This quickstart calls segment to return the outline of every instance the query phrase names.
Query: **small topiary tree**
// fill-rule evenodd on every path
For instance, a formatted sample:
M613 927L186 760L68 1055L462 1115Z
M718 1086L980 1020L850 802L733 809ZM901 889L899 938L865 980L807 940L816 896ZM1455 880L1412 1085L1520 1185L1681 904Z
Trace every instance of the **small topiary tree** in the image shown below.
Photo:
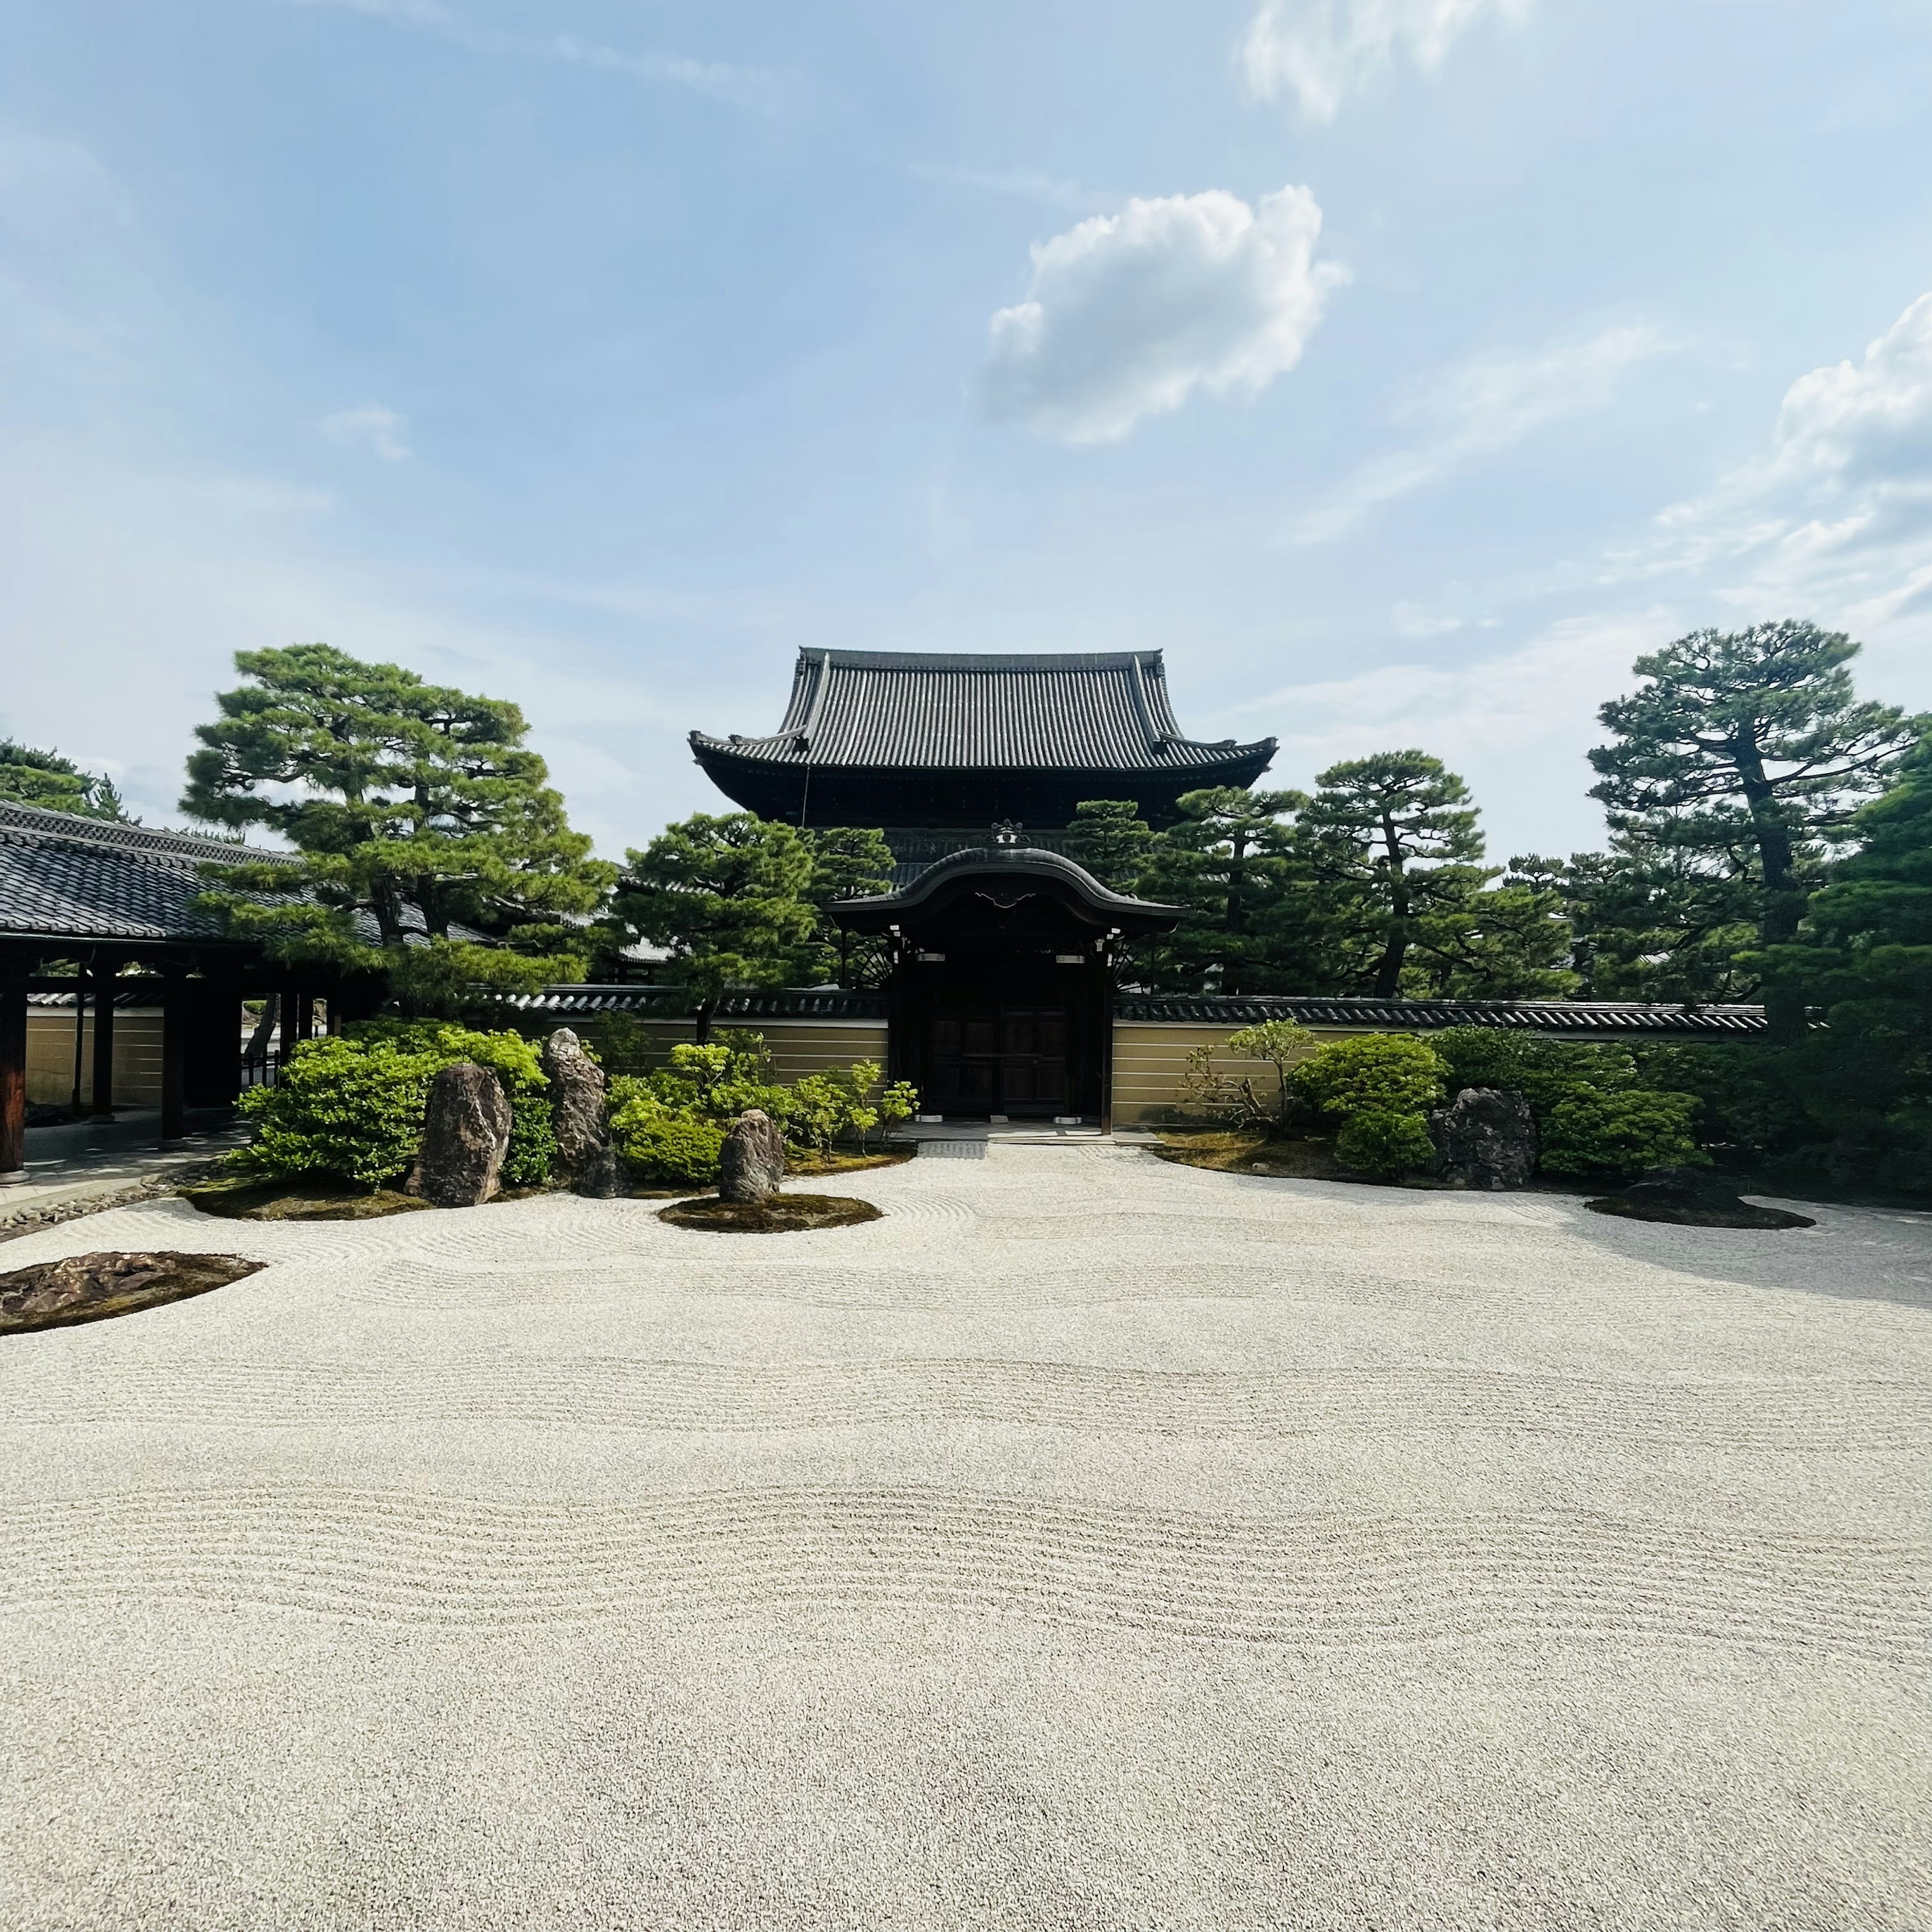
M1376 1178L1390 1179L1425 1168L1434 1157L1435 1150L1425 1118L1419 1113L1401 1113L1380 1108L1368 1108L1351 1114L1336 1136L1335 1156L1346 1168Z
M1408 1034L1370 1034L1328 1042L1294 1067L1290 1078L1294 1092L1324 1119L1339 1123L1363 1112L1421 1115L1444 1098L1445 1067L1430 1045Z
M1709 1157L1697 1148L1691 1129L1700 1103L1690 1094L1636 1089L1607 1094L1582 1090L1559 1102L1551 1111L1543 1130L1541 1165L1548 1172L1576 1174L1612 1174L1628 1178L1654 1166L1709 1165Z

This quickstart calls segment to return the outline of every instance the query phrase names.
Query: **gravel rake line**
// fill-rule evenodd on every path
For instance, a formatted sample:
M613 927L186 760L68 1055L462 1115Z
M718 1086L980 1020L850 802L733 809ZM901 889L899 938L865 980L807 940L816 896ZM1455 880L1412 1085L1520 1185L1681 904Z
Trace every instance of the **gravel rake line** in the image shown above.
M428 1381L362 1363L203 1364L189 1384L176 1372L133 1363L116 1373L113 1402L102 1402L96 1382L42 1387L38 1402L15 1402L6 1420L14 1426L90 1428L136 1419L143 1426L385 1426L405 1414L414 1422L490 1420L639 1430L746 1432L972 1423L1162 1435L1281 1438L1334 1431L1412 1435L1461 1432L1612 1437L1672 1447L1834 1453L1916 1450L1932 1439L1932 1388L1906 1382L1652 1383L1460 1369L1279 1372L1158 1371L988 1358L913 1358L773 1369L691 1362L518 1358L442 1362Z
M1581 1515L1466 1520L1312 1518L1273 1524L926 1490L824 1489L691 1496L651 1506L472 1504L462 1499L275 1489L106 1498L10 1510L13 1568L0 1601L16 1612L84 1601L151 1599L244 1603L374 1619L500 1629L570 1622L742 1615L784 1604L989 1608L1072 1624L1107 1624L1244 1641L1367 1643L1390 1634L1635 1634L1852 1652L1916 1665L1932 1662L1922 1608L1932 1570L1925 1552L1871 1539L1727 1536Z

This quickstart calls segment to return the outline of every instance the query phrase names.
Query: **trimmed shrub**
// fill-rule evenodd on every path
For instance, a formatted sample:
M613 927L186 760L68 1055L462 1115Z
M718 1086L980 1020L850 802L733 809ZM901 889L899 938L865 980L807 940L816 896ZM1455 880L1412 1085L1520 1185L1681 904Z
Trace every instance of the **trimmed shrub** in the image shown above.
M1410 1035L1370 1034L1327 1042L1294 1068L1289 1077L1296 1094L1328 1120L1342 1120L1361 1112L1420 1115L1443 1100L1445 1065L1430 1044Z
M1425 1118L1420 1114L1369 1108L1351 1114L1335 1138L1335 1157L1347 1168L1378 1178L1390 1179L1426 1167L1436 1153Z
M536 1048L513 1032L485 1033L436 1022L382 1020L352 1026L344 1036L304 1042L295 1047L277 1086L254 1090L241 1103L256 1124L256 1139L236 1157L236 1164L274 1177L326 1175L374 1187L400 1179L414 1160L420 1144L428 1084L440 1068L468 1060L492 1069L512 1101L514 1122L502 1177L511 1186L541 1186L548 1178L554 1146L546 1087Z
M1628 1178L1653 1166L1708 1165L1708 1157L1696 1145L1691 1129L1700 1104L1695 1095L1633 1088L1612 1094L1580 1090L1552 1107L1543 1129L1541 1167L1551 1172L1576 1174L1609 1174Z
M442 1064L434 1055L386 1042L366 1046L345 1036L303 1042L293 1050L277 1086L248 1092L240 1104L255 1122L255 1139L234 1157L236 1164L271 1176L324 1175L374 1187L400 1178L413 1160L420 1143L428 1084Z
M716 1184L725 1130L714 1122L685 1115L661 1112L654 1118L640 1118L632 1113L620 1130L615 1115L613 1119L613 1139L621 1153L642 1177L667 1183L706 1186Z

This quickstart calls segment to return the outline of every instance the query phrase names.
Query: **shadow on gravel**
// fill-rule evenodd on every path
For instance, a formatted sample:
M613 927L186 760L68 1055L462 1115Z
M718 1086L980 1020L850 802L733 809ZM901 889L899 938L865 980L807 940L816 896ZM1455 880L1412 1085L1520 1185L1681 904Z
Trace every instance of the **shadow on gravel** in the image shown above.
M1568 1217L1572 1234L1610 1252L1706 1280L1847 1299L1880 1300L1932 1310L1932 1214L1829 1206L1808 1202L1786 1204L1810 1209L1815 1226L1770 1230L1693 1227L1588 1213L1579 1202Z

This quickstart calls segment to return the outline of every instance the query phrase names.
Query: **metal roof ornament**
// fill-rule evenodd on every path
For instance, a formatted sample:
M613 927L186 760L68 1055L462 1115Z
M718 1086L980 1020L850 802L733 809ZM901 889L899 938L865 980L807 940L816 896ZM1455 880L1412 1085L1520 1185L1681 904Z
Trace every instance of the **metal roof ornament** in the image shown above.
M1020 821L1010 819L996 821L992 828L995 844L1000 847L1017 847L1020 842L1020 836L1024 828Z

